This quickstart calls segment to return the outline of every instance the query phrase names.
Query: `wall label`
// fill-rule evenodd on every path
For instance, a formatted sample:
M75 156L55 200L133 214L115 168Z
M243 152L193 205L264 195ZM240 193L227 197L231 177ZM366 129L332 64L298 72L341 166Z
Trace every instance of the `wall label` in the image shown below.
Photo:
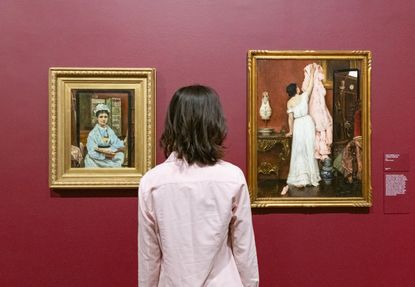
M407 178L404 174L385 174L385 195L388 196L393 196L402 195L406 194L406 183L408 179Z
M394 172L390 173L384 172L384 213L389 213L400 214L409 213L410 209L410 203L409 172Z
M409 153L385 153L384 156L384 171L386 172L405 171L409 171Z

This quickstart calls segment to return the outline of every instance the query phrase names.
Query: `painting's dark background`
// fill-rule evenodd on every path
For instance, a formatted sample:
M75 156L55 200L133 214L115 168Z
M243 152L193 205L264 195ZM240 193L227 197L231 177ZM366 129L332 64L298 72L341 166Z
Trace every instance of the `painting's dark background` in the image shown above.
M229 130L226 159L246 169L246 96L247 84L246 57L248 49L288 50L365 49L373 51L372 76L372 167L373 207L366 212L325 210L297 212L283 211L255 214L253 219L257 243L262 287L291 286L347 287L388 286L410 287L415 285L415 245L415 198L411 195L410 214L383 214L383 152L412 151L415 140L413 109L415 105L413 71L415 34L413 34L415 6L414 1L299 1L251 0L167 1L49 0L1 0L0 5L0 68L1 104L0 235L0 286L15 287L37 286L90 287L137 286L137 197L131 196L92 196L91 192L75 191L72 197L67 194L51 192L48 186L48 67L157 67L157 138L162 130L165 111L172 94L180 86L195 83L211 85L219 92L228 121ZM162 151L157 151L157 162L163 161ZM409 174L409 181L415 180L413 169Z

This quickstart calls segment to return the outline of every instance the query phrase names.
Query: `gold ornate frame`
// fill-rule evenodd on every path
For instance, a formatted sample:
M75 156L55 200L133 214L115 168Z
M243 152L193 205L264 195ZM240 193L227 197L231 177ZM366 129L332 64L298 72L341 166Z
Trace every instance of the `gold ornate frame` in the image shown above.
M137 188L142 175L155 164L155 97L156 71L152 68L49 68L49 186L54 189L67 188ZM71 163L71 128L71 116L72 94L74 90L115 91L130 91L133 98L130 115L134 118L135 128L131 135L134 153L132 166L116 168L72 168Z
M249 50L247 62L248 70L248 182L251 198L251 204L253 208L296 207L368 207L372 206L371 181L371 151L370 136L371 132L370 123L370 89L371 51L283 51ZM278 171L284 165L289 157L290 142L285 137L285 130L276 131L271 135L265 135L258 132L262 124L258 115L261 103L261 94L263 90L259 90L259 86L267 76L269 82L275 83L279 80L278 76L269 80L272 76L263 74L266 69L262 66L266 61L272 71L273 64L284 72L285 67L290 67L290 63L297 65L298 61L310 60L319 64L326 70L328 64L341 60L349 61L351 70L359 66L360 80L358 77L360 95L361 129L362 154L361 159L362 166L361 181L361 191L358 196L337 194L336 196L283 196L279 193L267 193L261 190L258 177L275 173L279 179ZM271 159L279 161L282 165L274 164L257 159L274 146L279 144L280 148L271 155ZM326 79L323 83L326 89L333 89L333 82ZM281 88L278 92L280 97L288 98ZM281 118L281 113L285 113L286 106L283 108L277 107ZM337 185L331 188L336 192ZM284 73L278 72L274 75L281 75ZM289 74L291 68L285 70ZM270 103L272 100L272 95L270 95Z

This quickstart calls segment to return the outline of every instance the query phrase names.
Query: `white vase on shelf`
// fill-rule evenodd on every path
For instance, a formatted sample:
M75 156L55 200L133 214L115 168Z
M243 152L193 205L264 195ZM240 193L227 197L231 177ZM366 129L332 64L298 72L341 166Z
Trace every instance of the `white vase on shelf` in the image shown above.
M267 124L271 117L272 113L272 109L270 105L268 92L264 91L262 94L262 102L259 110L259 114L261 118L261 119L265 121L265 128L259 128L259 134L265 136L270 135L274 132L274 128L269 128L268 129Z
M269 120L272 114L272 110L269 101L269 97L268 92L264 91L263 94L262 101L259 112L260 116L262 120L267 121Z

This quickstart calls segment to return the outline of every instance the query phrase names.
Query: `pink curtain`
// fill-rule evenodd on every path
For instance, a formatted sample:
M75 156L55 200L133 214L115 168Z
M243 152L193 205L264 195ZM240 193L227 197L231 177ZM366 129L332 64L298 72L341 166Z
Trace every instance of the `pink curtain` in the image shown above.
M309 113L316 125L316 133L315 156L318 159L326 159L331 152L330 146L331 147L333 135L333 121L325 102L326 91L322 82L324 75L322 67L315 63L306 66L304 69L305 78L302 85L302 90L305 91L308 86L311 75L310 70L313 64L315 68L313 88L309 101Z

